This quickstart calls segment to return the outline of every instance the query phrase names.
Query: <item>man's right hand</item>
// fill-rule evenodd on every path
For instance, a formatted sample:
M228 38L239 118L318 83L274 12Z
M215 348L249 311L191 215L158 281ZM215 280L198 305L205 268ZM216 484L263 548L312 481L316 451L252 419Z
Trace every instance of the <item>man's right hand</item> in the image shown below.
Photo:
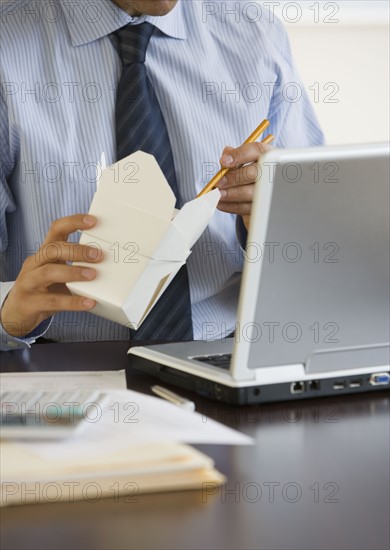
M65 311L90 311L96 304L95 300L72 295L64 284L68 282L93 280L96 276L96 269L70 265L66 262L80 262L99 263L102 258L102 252L97 248L67 242L69 235L77 230L88 230L96 224L96 218L90 215L80 214L59 219L53 222L44 242L36 254L27 258L23 264L20 272L2 307L0 319L3 327L8 334L14 337L22 337L28 334L46 319L58 312Z

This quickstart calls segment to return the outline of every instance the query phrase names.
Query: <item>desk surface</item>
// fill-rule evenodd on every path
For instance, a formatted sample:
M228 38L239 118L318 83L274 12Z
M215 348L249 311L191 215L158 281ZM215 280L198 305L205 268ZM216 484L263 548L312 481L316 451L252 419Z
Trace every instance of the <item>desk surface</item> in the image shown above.
M95 502L82 501L69 504L46 504L1 509L1 546L2 550L19 549L94 549L115 550L131 548L154 549L338 549L388 549L390 544L389 529L389 391L338 398L326 398L308 401L236 408L196 398L197 410L253 436L257 442L254 447L197 446L215 459L218 469L227 475L229 481L215 496L208 497L199 491L146 495L138 495L136 503L105 499ZM141 373L129 372L126 355L127 343L95 343L91 344L56 344L36 345L31 351L1 353L1 371L88 370L127 369L128 384L132 389L149 392L153 379Z

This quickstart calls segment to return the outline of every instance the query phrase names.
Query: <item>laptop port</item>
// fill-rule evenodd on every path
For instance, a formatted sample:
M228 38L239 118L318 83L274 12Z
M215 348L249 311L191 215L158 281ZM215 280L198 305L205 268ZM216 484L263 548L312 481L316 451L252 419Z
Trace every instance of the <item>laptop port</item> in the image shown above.
M214 384L214 395L217 400L220 400L222 395L222 389L220 385L216 384Z
M319 380L313 380L309 382L309 389L312 390L320 390L321 386L321 385Z
M305 383L301 381L297 382L295 382L291 383L290 390L291 393L294 394L301 393L305 392Z
M340 390L345 388L346 386L346 382L344 381L336 381L335 383L334 381L333 388L335 390Z
M384 373L380 373L372 374L368 382L372 385L384 385L389 384L390 380L390 374L385 372Z
M349 380L349 387L352 388L357 388L362 386L363 385L363 381L364 380L360 379Z

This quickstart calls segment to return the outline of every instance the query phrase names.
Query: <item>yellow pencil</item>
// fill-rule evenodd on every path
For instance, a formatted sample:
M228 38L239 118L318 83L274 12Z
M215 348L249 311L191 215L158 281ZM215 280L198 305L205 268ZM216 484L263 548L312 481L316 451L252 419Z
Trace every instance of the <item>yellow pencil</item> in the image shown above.
M231 168L223 168L216 174L202 190L197 196L197 198L207 193L216 187L217 184L222 178ZM247 139L244 144L255 142L258 138L265 130L271 123L266 119L262 121L262 122ZM270 143L274 140L274 136L270 133L261 143Z

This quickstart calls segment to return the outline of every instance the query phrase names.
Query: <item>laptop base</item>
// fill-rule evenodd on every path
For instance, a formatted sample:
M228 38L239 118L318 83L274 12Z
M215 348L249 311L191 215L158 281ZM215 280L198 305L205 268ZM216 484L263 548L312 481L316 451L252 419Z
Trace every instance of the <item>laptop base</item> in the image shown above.
M154 361L130 354L129 356L130 366L145 373L156 377L161 381L189 391L192 391L201 396L216 401L234 405L244 405L313 398L386 390L390 390L390 374L385 370L382 374L381 383L377 383L373 377L378 375L365 374L342 377L330 377L325 379L279 383L275 384L244 387L233 387L213 381L160 364Z

